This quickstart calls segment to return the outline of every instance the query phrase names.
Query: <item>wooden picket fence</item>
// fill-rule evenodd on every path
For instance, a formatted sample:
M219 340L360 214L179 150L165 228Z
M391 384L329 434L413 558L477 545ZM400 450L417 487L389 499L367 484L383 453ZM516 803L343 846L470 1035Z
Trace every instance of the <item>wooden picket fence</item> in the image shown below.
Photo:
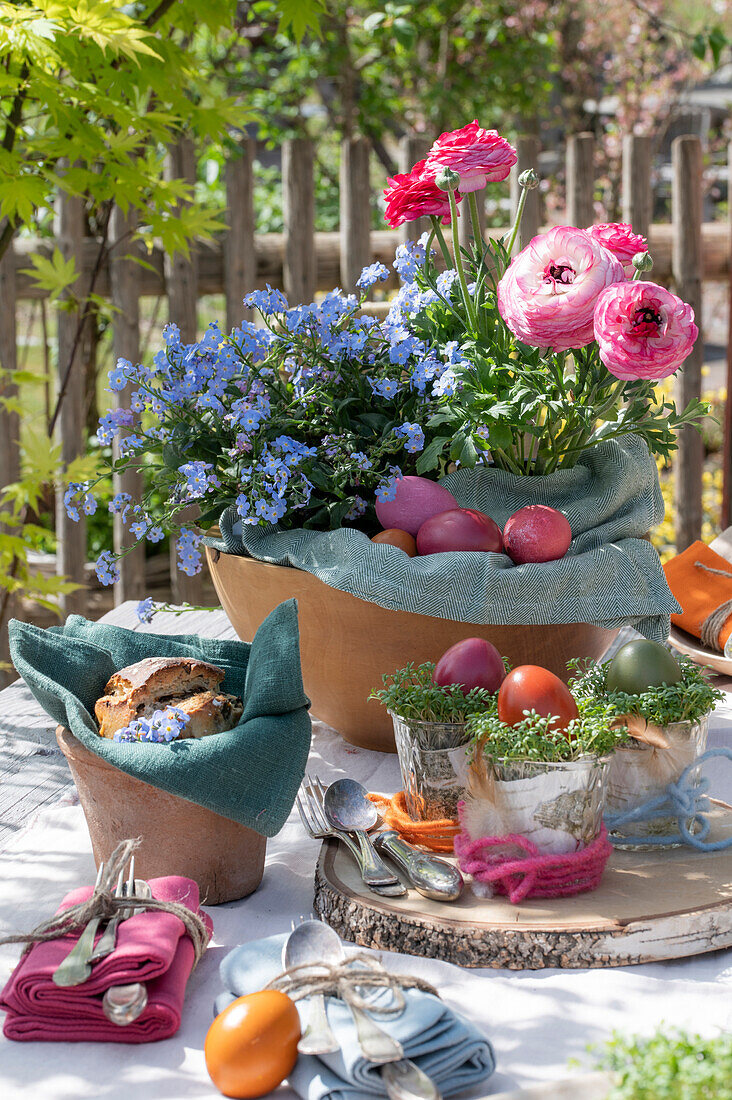
M340 231L327 233L314 232L313 144L304 138L284 143L282 150L284 234L257 234L253 207L254 141L247 138L226 165L227 231L217 242L198 245L188 258L154 252L142 267L131 258L137 246L130 243L136 225L115 208L110 222L110 259L93 272L99 243L84 236L83 206L80 199L65 197L59 203L55 241L20 241L0 264L0 364L11 371L17 364L15 314L17 300L44 296L28 273L28 252L49 253L58 246L65 258L73 257L80 273L75 293L82 298L93 279L95 293L109 297L114 307L113 355L136 361L140 353L140 297L167 295L169 318L179 325L184 341L194 341L198 296L215 293L225 295L227 327L241 321L243 294L267 282L284 290L291 302L310 301L315 293L338 284L351 291L363 266L377 259L390 265L397 242L418 235L425 227L415 222L397 231L370 231L369 145L363 140L346 141L342 146L340 184ZM653 280L672 285L701 318L701 281L730 279L730 233L726 223L702 223L702 147L697 136L681 136L673 141L672 223L652 225L652 142L648 136L631 135L625 138L623 149L622 218L647 237L654 260ZM55 431L65 460L70 461L82 450L84 379L80 368L83 346L78 339L78 316L73 312L58 313L58 364L73 363ZM681 548L700 536L702 521L702 440L690 429L682 434L676 465L676 537ZM595 206L594 135L581 133L568 139L566 150L566 223L585 227L598 219ZM83 584L86 555L86 525L68 520L59 491L56 498L57 572ZM0 486L18 476L18 415L0 411ZM124 557L115 601L145 596L144 547ZM703 344L700 338L676 386L680 403L700 395ZM191 143L184 140L169 153L170 178L195 179L195 155ZM518 140L518 163L512 177L511 195L515 207L518 173L537 164L539 148L536 139L527 137ZM520 239L522 245L540 230L540 191L529 192ZM400 170L406 171L427 153L428 141L411 135L401 142ZM170 569L175 599L200 602L201 579L186 577ZM116 477L116 491L139 493L141 475L131 472ZM87 604L84 589L63 598L63 611L84 613ZM117 525L114 544L119 548L124 532Z

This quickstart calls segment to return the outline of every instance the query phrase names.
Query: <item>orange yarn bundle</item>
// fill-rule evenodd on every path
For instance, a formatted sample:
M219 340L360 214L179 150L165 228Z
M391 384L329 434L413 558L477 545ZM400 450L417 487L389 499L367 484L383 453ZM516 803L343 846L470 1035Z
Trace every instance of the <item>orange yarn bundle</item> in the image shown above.
M378 808L386 824L397 832L407 841L436 852L453 853L453 839L461 829L458 820L447 819L420 821L414 820L406 810L405 791L399 791L391 798L369 792L367 796Z

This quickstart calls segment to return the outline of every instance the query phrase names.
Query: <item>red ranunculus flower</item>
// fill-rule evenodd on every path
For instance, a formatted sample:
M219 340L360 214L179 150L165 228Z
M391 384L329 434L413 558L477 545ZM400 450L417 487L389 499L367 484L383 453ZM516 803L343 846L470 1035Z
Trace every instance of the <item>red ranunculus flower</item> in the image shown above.
M443 224L450 223L450 212L448 194L438 188L432 174L422 174L427 161L423 160L416 163L409 174L399 174L387 180L387 188L383 191L386 204L385 219L393 229L407 222L414 221L420 217L433 215L442 217ZM455 191L455 199L459 202L462 196Z
M460 129L444 133L435 141L428 154L426 171L435 175L440 167L447 166L460 175L459 189L463 193L483 189L488 182L502 181L508 177L511 168L517 161L516 151L496 130L483 130L475 120Z

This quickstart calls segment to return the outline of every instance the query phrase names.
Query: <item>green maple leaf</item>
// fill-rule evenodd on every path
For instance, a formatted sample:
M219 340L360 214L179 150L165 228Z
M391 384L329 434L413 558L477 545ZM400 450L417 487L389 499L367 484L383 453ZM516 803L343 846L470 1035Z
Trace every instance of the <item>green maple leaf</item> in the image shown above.
M31 277L38 287L49 291L51 303L56 301L64 291L76 281L78 275L73 255L66 262L59 248L55 248L51 258L46 258L39 254L31 254L29 258L34 270Z
M278 33L289 35L299 44L307 31L310 30L319 36L319 21L321 13L325 10L325 0L278 0L278 8L280 15L278 27Z

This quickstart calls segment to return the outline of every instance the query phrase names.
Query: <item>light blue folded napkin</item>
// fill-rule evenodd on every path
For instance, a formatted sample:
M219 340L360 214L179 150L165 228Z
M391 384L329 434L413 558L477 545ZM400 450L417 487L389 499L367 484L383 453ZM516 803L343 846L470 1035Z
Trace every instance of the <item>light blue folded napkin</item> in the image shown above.
M474 1025L434 996L418 990L404 990L406 1006L399 1016L373 1015L374 1021L402 1044L406 1057L413 1061L448 1095L468 1089L490 1076L495 1068L494 1054L489 1042ZM361 1055L351 1014L344 1003L333 998L326 998L329 1023L341 1047L340 1052L316 1056L300 1055L288 1080L291 1087L305 1100L359 1100L363 1095L382 1096L386 1094L380 1076L380 1067L365 1060ZM216 999L215 1010L217 1014L237 997L259 990L282 971L282 951L287 935L283 934L236 947L222 962L220 972L225 991ZM309 1013L309 1000L296 1002L304 1029ZM388 1003L393 995L385 989L376 996L375 1003Z

